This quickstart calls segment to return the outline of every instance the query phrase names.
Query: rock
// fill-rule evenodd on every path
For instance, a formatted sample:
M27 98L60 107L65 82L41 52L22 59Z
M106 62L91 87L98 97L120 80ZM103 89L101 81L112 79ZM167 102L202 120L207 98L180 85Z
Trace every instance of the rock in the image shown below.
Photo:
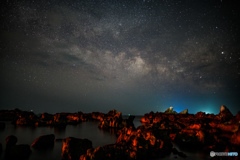
M19 114L21 111L18 109L14 109L16 110L1 110L0 113L0 121L12 121L16 119L18 113Z
M184 109L186 110L180 112L179 114L188 114L188 109Z
M173 111L173 107L168 108L164 113L167 114L177 114L177 112L175 111Z
M172 145L169 137L161 135L161 133L159 130L153 131L145 126L141 126L136 129L132 127L128 128L126 127L121 130L119 134L119 136L116 143L117 145L126 146L126 150L130 151L129 153L128 153L131 158L138 159L157 158L155 157L164 156L170 154L171 152ZM131 151L132 149L135 151Z
M16 160L14 159L21 160L29 159L27 158L29 157L31 153L30 146L26 144L22 144L20 145L15 145L8 149L9 150L5 152L5 159L10 160Z
M176 144L178 144L180 147L191 148L193 147L198 148L203 146L203 144L200 138L202 138L199 134L199 136L196 135L196 131L190 130L188 130L192 132L184 132L177 134L174 140Z
M238 111L237 115L235 117L236 122L240 123L240 111Z
M238 131L234 133L230 139L230 143L236 145L240 146L240 130L238 130Z
M41 113L40 119L43 121L50 121L54 120L54 118L52 114L47 113L43 113L42 115Z
M79 160L80 156L84 154L86 154L88 149L92 148L92 142L90 140L86 139L81 139L70 137L63 139L62 156L63 159L70 160Z
M150 121L147 117L143 116L145 117L142 117L140 121L143 123L150 123Z
M48 135L45 135L41 136L36 139L35 140L31 145L31 147L38 149L43 149L52 148L54 145L55 136L52 134Z
M198 112L195 114L195 118L204 118L206 115L206 113L204 112Z
M13 135L11 135L7 137L6 140L6 150L7 150L15 145L16 145L17 141L17 137Z
M224 122L228 121L232 119L233 119L233 115L232 114L228 108L226 106L222 105L220 111L221 112L217 115L220 119L221 117L221 121Z
M129 116L128 119L122 119L122 113L120 112L115 111L117 110L111 110L113 111L109 111L105 116L103 120L99 123L98 127L104 129L111 129L109 128L121 129L125 127L127 127L134 126L133 121L135 117L136 116Z

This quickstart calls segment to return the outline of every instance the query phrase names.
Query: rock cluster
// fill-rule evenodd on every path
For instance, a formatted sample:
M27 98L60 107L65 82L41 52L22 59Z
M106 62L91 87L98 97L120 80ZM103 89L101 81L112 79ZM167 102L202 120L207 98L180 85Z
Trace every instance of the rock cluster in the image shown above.
M186 114L175 114L171 107L166 112L162 113L157 112L157 113L150 112L150 113L144 115L141 119L142 122L144 122L143 125L148 126L157 130L165 130L168 132L168 136L171 138L174 143L178 144L178 146L186 148L196 148L201 149L208 154L212 150L222 152L229 150L233 152L239 152L240 145L239 114L239 112L235 118L226 106L221 106L220 113L216 115L212 114L207 114L204 112L199 112L196 114L188 114L186 109L184 112Z
M133 123L133 121L135 117L133 116L129 116L128 119L123 119L122 117L122 113L115 110L112 110L110 111L104 116L102 120L99 124L99 128L106 129L113 128L120 129L126 127L134 126Z
M179 113L179 114L171 107L163 113L157 112L156 113L152 112L144 115L141 119L142 125L136 128L134 126L133 122L134 116L130 116L127 120L122 118L122 113L115 110L111 110L106 114L96 112L85 114L81 112L75 113L58 113L53 115L46 113L41 114L39 117L30 112L24 112L19 110L9 111L9 116L3 116L3 119L11 120L18 125L35 125L65 126L68 124L76 124L85 121L95 120L100 121L99 128L108 129L114 129L118 137L115 143L99 147L95 149L92 146L92 142L87 139L81 139L70 137L63 139L62 158L68 160L113 160L153 159L166 156L172 153L185 159L187 155L173 147L172 143L176 143L179 147L201 149L204 153L209 154L210 151L227 152L236 152L240 153L240 132L239 127L240 123L240 112L238 112L236 116L233 116L229 109L225 106L221 106L220 112L216 115L203 112L199 112L196 114L189 114L187 109ZM6 159L16 159L26 158L31 152L29 145L16 145L18 139L14 136L10 136L6 138ZM55 135L44 135L36 139L31 146L37 149L41 149L54 146ZM0 115L4 112L8 111L0 111ZM0 145L0 154L1 152L1 143ZM21 155L23 151L25 155Z

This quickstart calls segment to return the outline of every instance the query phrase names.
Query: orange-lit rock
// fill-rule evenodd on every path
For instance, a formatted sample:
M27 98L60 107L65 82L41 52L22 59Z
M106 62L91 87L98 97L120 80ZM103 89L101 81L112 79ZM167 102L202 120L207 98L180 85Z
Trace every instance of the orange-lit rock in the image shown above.
M238 131L234 133L230 139L231 144L237 145L240 146L240 130L238 130Z
M63 159L68 160L72 160L79 159L81 155L86 154L88 149L92 148L92 142L90 140L86 139L81 139L70 137L63 139L62 156Z
M225 122L231 120L229 119L233 119L233 115L232 114L228 108L226 106L222 105L220 111L221 112L217 115L220 119L221 117L222 122Z

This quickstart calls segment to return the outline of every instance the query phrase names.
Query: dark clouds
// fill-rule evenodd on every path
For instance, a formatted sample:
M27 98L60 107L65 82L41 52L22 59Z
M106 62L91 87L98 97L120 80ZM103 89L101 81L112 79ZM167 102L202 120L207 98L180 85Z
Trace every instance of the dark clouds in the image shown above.
M239 69L240 55L239 44L239 12L234 1L229 2L225 1L160 1L95 1L43 1L39 2L17 1L5 1L1 11L1 69L1 93L2 97L1 102L2 107L14 106L27 109L33 108L38 111L73 111L77 110L88 111L106 111L112 108L116 108L121 111L142 114L151 110L162 110L170 105L182 108L192 108L192 112L198 111L210 104L214 103L212 112L218 112L219 104L224 103L236 112L238 99L240 74ZM220 97L225 97L225 101Z

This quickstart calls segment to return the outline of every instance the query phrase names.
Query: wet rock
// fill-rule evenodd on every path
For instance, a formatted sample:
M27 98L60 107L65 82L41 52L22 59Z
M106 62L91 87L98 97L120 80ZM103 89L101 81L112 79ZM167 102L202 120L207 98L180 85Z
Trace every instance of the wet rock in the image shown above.
M179 114L188 114L188 109L184 109L186 110L180 112Z
M7 150L13 146L16 145L17 141L17 137L13 135L11 135L7 137L6 140L6 150Z
M70 137L63 139L62 156L63 159L70 160L79 160L80 156L84 154L86 154L88 149L92 148L92 142L90 140L86 139L81 139Z
M43 149L52 148L54 145L55 136L52 134L48 135L44 135L37 138L31 145L31 147L38 149Z
M5 155L5 159L10 160L23 160L28 159L29 155L30 157L31 151L30 146L26 144L21 144L19 145L15 145L10 148L7 151L6 149Z

